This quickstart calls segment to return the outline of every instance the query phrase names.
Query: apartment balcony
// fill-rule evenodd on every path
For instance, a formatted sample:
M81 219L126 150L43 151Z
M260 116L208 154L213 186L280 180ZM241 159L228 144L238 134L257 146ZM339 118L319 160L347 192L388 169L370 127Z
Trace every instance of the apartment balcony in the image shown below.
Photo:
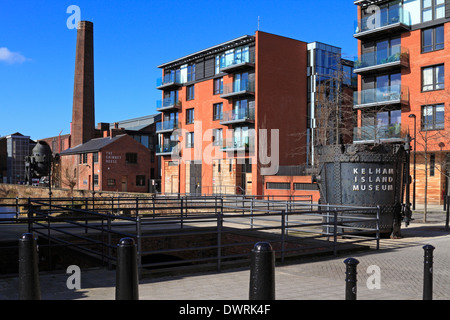
M223 146L220 150L224 152L246 152L250 151L253 147L250 141L249 137L245 137L240 139L232 138L234 139L223 140Z
M157 106L156 110L161 112L166 111L171 111L175 109L180 109L181 107L181 101L177 100L173 98L165 98L167 99L158 100L157 102Z
M356 109L374 107L381 107L390 105L401 104L409 104L409 91L408 87L399 85L394 85L385 87L384 87L359 91L354 92L354 108Z
M391 142L398 142L404 140L408 132L408 127L404 125L400 124L396 124L388 126L386 125L374 126L367 126L356 128L354 128L353 141L355 144L358 143Z
M180 122L166 121L162 121L164 122L160 122L156 123L156 133L162 134L163 133L170 133L177 129L181 128L181 124Z
M220 68L220 72L228 73L228 74L232 73L245 71L249 70L254 69L255 65L255 60L254 56L248 56L246 57L240 58L236 58L229 62L227 63L226 61L225 66L224 66Z
M163 77L158 78L157 81L157 89L162 90L176 89L182 86L181 75L179 71L175 72L174 72L167 74Z
M392 49L383 50L369 53L361 55L362 56L355 60L354 67L354 73L364 75L377 72L388 72L393 71L400 68L409 68L409 50L406 48L390 48Z
M254 105L253 105L246 108L242 108L240 109L227 111L223 112L223 118L220 122L221 125L229 125L247 123L253 123L255 119L255 110Z
M255 89L255 81L253 80L245 80L243 81L239 81L224 85L223 89L223 93L219 96L222 98L228 99L239 98L251 95L254 95Z
M407 31L411 30L411 17L410 13L402 8L395 8L397 9L385 10L379 11L379 12L359 20L355 22L355 32L354 37L359 40L365 40L381 34L384 36L388 37L390 33L395 33Z
M178 153L177 142L173 142L175 141L166 144L156 146L156 153L155 151L156 156L169 156Z

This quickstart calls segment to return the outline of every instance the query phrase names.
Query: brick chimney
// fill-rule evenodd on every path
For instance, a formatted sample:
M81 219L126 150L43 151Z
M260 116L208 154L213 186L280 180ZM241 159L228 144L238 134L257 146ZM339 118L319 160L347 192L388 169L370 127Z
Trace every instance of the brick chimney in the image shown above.
M94 62L93 39L93 23L88 21L80 21L78 26L77 35L76 51L75 72L73 100L72 126L71 129L71 147L84 143L95 137L95 117L94 94Z

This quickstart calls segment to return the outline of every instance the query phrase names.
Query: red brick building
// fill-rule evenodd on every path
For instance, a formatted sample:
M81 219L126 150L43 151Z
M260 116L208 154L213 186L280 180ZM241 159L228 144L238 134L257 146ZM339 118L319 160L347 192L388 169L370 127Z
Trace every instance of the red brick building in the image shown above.
M102 191L141 192L149 192L150 166L150 150L130 136L125 134L121 135L92 139L85 143L69 149L61 153L61 183L63 188L71 188L83 190Z
M266 195L272 191L265 182L266 177L276 175L281 167L299 166L307 163L312 117L309 109L315 99L309 96L309 82L319 78L312 75L308 56L312 51L308 50L308 43L268 33L258 31L253 35L243 36L160 65L163 76L156 87L162 91L162 100L158 105L162 120L157 129L159 144L157 153L161 158L162 193L237 194Z
M355 71L358 75L358 91L355 96L355 107L359 116L359 122L355 137L357 142L370 143L378 140L388 143L402 140L408 132L416 140L412 142L411 174L415 182L412 187L416 186L416 203L424 203L426 197L428 204L442 204L444 194L449 194L450 152L449 117L450 85L450 45L448 41L450 32L450 1L423 0L397 1L372 1L356 0L358 21L354 36L358 41L359 57L355 66ZM414 153L416 157L416 166L414 166Z

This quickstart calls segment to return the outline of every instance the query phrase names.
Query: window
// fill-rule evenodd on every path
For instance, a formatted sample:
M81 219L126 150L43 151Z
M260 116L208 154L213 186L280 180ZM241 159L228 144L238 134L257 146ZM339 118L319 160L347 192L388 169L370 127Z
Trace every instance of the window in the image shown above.
M137 153L126 153L126 163L131 164L136 164L137 162Z
M214 95L221 94L223 93L223 78L217 78L219 79L214 79L214 89L213 91Z
M437 26L439 27L435 27L422 30L422 53L425 53L437 50L444 49L444 26Z
M108 178L107 181L107 186L113 187L111 186L116 186L116 180L111 178Z
M218 103L213 105L213 120L222 120L223 118L223 105L222 103Z
M146 180L145 175L137 175L136 178L136 186L144 186L146 185L145 180Z
M194 85L190 85L192 86L187 86L186 89L186 100L193 100L195 97Z
M193 65L188 65L187 70L187 79L188 83L190 81L195 81L195 64L191 64Z
M93 153L93 161L94 163L98 163L98 152L94 152L96 153Z
M223 144L223 129L213 129L213 146L222 146Z
M444 129L445 125L445 104L438 104L436 105L422 106L422 130L440 130Z
M84 154L80 154L79 163L80 164L87 164L88 160L87 162L87 153L82 153Z
M186 134L186 148L194 148L194 132L189 132L187 133Z
M186 124L192 124L194 121L194 110L193 108L191 109L187 109L186 112Z
M430 175L431 177L435 176L435 154L430 154Z
M290 190L291 188L290 183L274 182L267 182L266 187L268 188L266 189L277 190Z
M426 67L422 69L422 91L430 91L444 89L444 65L438 65L436 66Z
M93 175L94 179L93 177L93 182L94 186L98 186L99 182L99 178L98 174L95 174Z
M442 18L445 18L445 0L422 0L422 22L425 22L434 20Z

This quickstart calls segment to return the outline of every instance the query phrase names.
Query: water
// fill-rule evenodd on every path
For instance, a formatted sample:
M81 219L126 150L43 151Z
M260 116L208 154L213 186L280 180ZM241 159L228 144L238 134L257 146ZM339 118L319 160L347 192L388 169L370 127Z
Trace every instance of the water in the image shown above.
M14 207L0 207L0 219L9 219L13 218L13 220L16 216L16 208Z

